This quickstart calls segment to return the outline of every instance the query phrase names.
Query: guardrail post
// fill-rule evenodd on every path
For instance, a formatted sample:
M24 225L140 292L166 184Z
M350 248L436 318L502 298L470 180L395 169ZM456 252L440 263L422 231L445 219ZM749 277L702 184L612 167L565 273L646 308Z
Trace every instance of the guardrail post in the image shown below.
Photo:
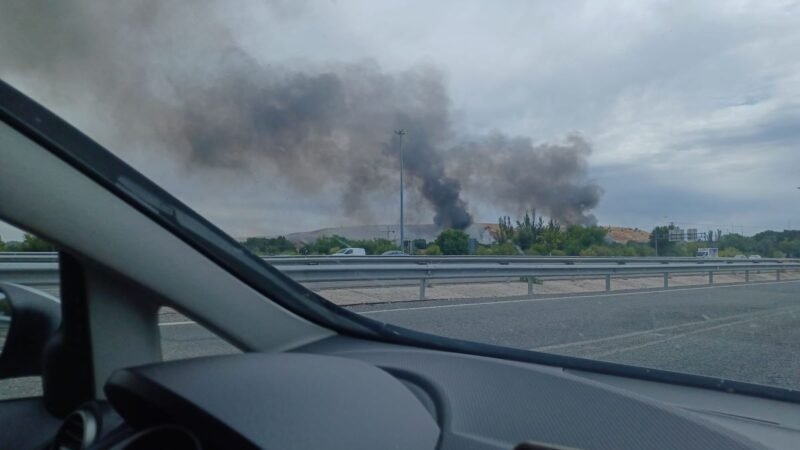
M713 285L714 283L714 275L713 271L709 271L708 277L708 281L709 285Z
M777 269L779 270L776 270L776 281L780 281L781 279L781 269Z
M750 276L750 272L749 270L745 270L745 283L749 283Z
M424 278L420 280L419 295L419 299L424 301L426 293L427 279Z
M607 292L611 290L611 276L610 274L605 276L605 291Z
M534 281L533 277L527 277L527 282L528 294L529 296L534 295Z
M667 272L665 272L663 276L663 286L665 289L669 287L669 273Z

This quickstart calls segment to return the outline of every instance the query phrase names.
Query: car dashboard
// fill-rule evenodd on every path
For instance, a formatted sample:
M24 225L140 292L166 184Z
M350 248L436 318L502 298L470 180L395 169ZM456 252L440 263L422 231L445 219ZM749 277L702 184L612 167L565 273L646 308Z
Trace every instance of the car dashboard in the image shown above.
M105 384L108 401L82 407L83 420L69 415L56 438L56 448L168 448L363 449L386 448L409 449L675 449L745 449L782 447L800 439L800 428L790 420L782 424L734 415L700 413L592 377L546 366L341 338L333 338L290 353L252 353L181 360L119 370ZM66 446L58 440L79 441L91 434L82 447ZM88 422L94 422L92 433L86 432ZM719 396L750 398L719 392ZM798 412L797 405L789 405L787 411Z

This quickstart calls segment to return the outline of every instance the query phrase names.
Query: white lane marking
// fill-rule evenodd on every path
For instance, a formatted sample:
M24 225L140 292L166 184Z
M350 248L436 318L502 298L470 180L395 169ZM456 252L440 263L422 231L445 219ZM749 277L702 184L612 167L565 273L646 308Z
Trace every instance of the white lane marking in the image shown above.
M598 343L650 334L657 336L664 336L658 332L666 331L703 324L712 324L734 320L739 319L754 320L766 316L785 313L796 309L796 307L787 307L779 310L759 313L745 313L717 318L690 322L657 328L592 339L584 340L531 348L531 350L540 351L546 351L590 344Z
M531 298L512 300L503 300L445 305L425 306L404 308L388 309L365 311L357 311L358 314L366 315L371 314L420 310L453 308L479 306L542 302L548 301L586 299L610 297L631 296L635 295L668 293L700 290L760 286L767 285L796 283L800 282L800 280L789 280L787 281L759 282L755 283L742 283L730 285L714 286L707 286L684 288L676 288L630 292L566 296L557 297L535 298ZM436 299L432 299L428 301L436 301Z
M773 316L783 315L786 311L781 311L776 313L762 315L748 319L718 325L671 336L666 338L637 345L612 350L598 353L591 354L588 358L600 358L610 356L616 354L635 350L683 338L691 335L698 334L730 326L738 325Z
M167 322L159 323L159 326L176 326L185 325L196 324L196 322L190 321L177 321L175 322Z

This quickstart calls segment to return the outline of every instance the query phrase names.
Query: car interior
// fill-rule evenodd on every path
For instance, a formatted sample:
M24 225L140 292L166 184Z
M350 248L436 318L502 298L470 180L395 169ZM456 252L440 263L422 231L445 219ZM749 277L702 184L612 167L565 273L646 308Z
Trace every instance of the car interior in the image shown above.
M0 219L52 241L59 250L60 298L12 283L0 283L0 289L11 306L11 322L0 362L0 377L41 376L43 395L0 401L0 447L18 449L262 448L333 449L713 449L795 448L800 440L800 393L690 375L678 374L448 339L381 323L338 307L280 273L95 142L7 84L0 82ZM243 353L163 361L157 311L169 306L239 349Z

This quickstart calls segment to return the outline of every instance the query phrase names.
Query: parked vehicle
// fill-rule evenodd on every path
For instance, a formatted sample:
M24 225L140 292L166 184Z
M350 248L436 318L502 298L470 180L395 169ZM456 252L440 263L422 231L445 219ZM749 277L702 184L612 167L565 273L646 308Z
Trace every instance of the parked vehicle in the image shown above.
M365 256L367 251L363 248L344 248L334 254L333 256Z

